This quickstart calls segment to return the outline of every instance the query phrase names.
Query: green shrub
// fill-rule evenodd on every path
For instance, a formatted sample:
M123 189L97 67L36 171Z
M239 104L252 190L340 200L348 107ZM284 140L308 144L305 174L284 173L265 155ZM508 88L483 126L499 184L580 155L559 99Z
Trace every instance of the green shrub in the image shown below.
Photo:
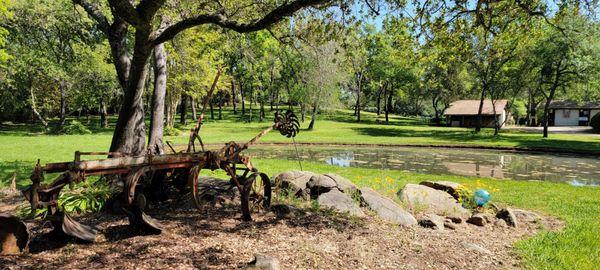
M92 133L85 125L78 121L74 120L68 123L61 128L56 128L51 131L51 133L56 134L77 135L81 135L90 134Z
M178 136L181 132L180 130L174 127L165 127L163 132L164 136Z
M75 213L81 214L82 213L99 212L104 206L107 200L112 196L113 192L105 181L101 179L95 179L89 178L84 181L71 187L65 187L61 193L58 202L58 207L60 210L70 214ZM28 204L20 208L20 214L23 218L29 216L31 209L30 205ZM47 214L47 208L37 209L35 216L45 217Z
M591 125L596 132L600 132L600 113L597 113L591 118L590 123L590 127Z

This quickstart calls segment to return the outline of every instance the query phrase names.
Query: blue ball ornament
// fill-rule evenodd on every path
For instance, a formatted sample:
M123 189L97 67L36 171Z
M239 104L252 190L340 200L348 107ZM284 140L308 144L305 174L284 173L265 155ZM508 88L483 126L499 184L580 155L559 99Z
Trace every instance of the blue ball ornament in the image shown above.
M483 206L488 203L491 197L488 191L484 189L479 189L475 191L474 196L474 200L478 206Z

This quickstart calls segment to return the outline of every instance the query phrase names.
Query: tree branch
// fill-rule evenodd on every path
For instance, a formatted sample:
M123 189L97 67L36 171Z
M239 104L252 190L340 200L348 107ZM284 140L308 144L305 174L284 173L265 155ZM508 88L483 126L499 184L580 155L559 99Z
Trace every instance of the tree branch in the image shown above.
M129 0L108 0L109 3L114 14L118 15L120 17L128 23L134 27L140 25L142 21L137 11ZM142 2L147 2L146 0Z
M166 0L142 0L138 5L136 8L137 12L142 19L147 22L150 22L152 18L160 8L164 5L165 1Z
M82 7L91 18L96 22L99 29L107 35L110 27L110 24L106 16L104 16L96 5L90 3L86 0L72 0L73 3Z
M184 19L174 24L167 28L161 33L155 33L152 35L151 42L155 45L162 43L171 39L176 36L179 32L195 26L206 24L213 24L242 33L257 31L265 28L277 22L303 8L331 2L331 0L296 0L282 5L276 8L267 14L263 18L247 23L243 23L232 20L222 13L204 14L191 18Z

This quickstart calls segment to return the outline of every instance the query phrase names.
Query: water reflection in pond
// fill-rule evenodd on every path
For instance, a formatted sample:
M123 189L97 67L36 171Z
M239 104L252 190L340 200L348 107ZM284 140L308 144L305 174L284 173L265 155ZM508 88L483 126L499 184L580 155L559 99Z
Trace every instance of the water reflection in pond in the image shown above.
M491 150L458 149L436 148L404 147L367 148L363 147L324 147L299 146L299 157L304 161L317 161L338 166L392 169L435 174L450 174L466 176L490 177L503 179L507 178L519 180L537 180L561 182L568 182L574 185L600 185L600 158L564 155L511 152ZM261 146L248 151L257 158L272 158L297 159L292 147L270 146Z

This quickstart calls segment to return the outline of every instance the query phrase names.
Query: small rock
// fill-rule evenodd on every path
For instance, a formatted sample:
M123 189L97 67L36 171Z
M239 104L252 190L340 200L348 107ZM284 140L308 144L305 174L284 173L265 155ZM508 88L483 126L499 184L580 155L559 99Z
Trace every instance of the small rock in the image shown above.
M505 220L503 219L498 219L494 222L494 226L501 227L506 227L508 226Z
M472 243L462 243L462 246L467 249L470 250L475 251L481 254L490 255L494 254L491 251L480 246Z
M461 217L455 216L447 216L448 220L449 219L454 223L459 224L463 222L463 219Z
M454 182L448 181L423 181L419 184L422 185L427 186L437 190L445 191L456 199L458 199L458 192L457 192L460 187L460 184Z
M475 214L468 219L467 218L467 223L473 224L479 226L483 226L487 223L486 222L484 215L480 214Z
M255 259L246 266L245 269L250 270L278 270L280 269L280 265L279 261L275 258L264 254L260 254L258 253L254 255Z
M372 189L367 187L359 189L362 197L368 208L376 212L380 218L387 221L404 226L411 226L417 224L417 220L410 213L405 210L399 205L392 200L381 195Z
M444 228L444 219L441 217L437 215L433 214L429 214L424 217L420 219L418 223L423 227L427 228L431 228L437 230L443 230Z
M339 175L331 173L328 173L323 175L332 179L336 182L337 186L338 189L343 192L346 193L350 194L358 190L358 187L353 183L349 180Z
M518 222L531 223L536 223L540 221L541 217L537 214L533 212L525 210L519 209L511 209Z
M496 217L505 221L509 226L516 227L518 226L518 223L516 218L511 208L504 208L497 212Z
M469 211L460 204L452 196L445 192L422 185L410 184L406 184L404 188L398 192L398 195L402 201L406 203L411 210L417 212L422 211L426 213L434 213L438 215L449 216L453 216L466 218L470 216Z
M336 189L337 185L337 184L332 178L322 175L315 175L310 178L311 179L307 182L306 187L310 189L311 198L312 197L314 198L324 193L328 193L331 189Z
M353 200L352 198L337 189L333 189L328 192L319 195L317 201L319 205L336 210L340 212L346 212L353 215L358 216L365 216L364 212L360 208Z
M447 228L451 229L452 230L456 230L458 228L458 224L457 226L456 224L452 222L446 222L448 221L444 222L444 227Z

